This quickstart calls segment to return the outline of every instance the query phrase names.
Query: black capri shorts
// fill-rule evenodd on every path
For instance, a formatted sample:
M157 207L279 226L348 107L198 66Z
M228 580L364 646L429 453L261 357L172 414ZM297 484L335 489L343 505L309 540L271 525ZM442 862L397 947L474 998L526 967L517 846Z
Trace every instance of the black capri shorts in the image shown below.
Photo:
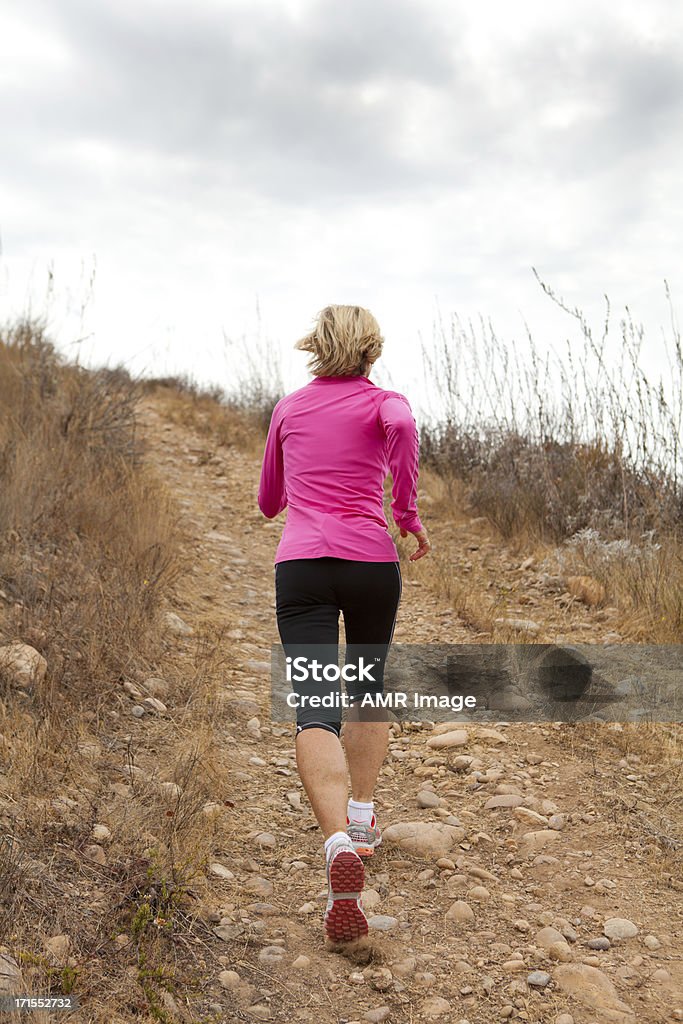
M337 666L339 637L339 615L343 615L346 643L343 679L333 681L334 671L322 681L309 678L304 682L291 679L292 691L297 694L297 734L307 728L322 728L340 735L342 716L342 681L351 707L355 704L360 708L364 694L379 694L383 692L385 663L393 635L402 588L399 562L358 561L331 557L286 560L275 566L276 613L278 629L286 657L294 662L299 658ZM322 708L307 698L334 695L340 706ZM377 714L358 712L358 716L372 720Z

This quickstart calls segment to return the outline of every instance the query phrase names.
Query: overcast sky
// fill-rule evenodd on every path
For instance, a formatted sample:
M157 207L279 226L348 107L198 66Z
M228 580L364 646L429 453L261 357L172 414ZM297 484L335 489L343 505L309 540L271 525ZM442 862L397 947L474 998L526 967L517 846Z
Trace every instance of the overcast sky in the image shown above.
M644 325L653 360L669 317L662 280L669 279L677 309L683 292L681 245L683 158L683 7L670 0L573 0L467 3L456 0L185 0L59 0L0 1L0 234L0 318L47 309L59 345L89 364L124 362L133 373L189 372L199 380L229 384L229 356L223 336L254 338L259 310L262 334L285 354L288 386L305 383L304 356L290 351L318 310L329 302L358 303L374 311L386 336L385 375L408 393L419 370L419 338L430 339L434 317L491 318L500 338L523 340L525 318L539 346L561 344L575 326L542 292L530 268L599 325L608 293L617 323L626 303Z

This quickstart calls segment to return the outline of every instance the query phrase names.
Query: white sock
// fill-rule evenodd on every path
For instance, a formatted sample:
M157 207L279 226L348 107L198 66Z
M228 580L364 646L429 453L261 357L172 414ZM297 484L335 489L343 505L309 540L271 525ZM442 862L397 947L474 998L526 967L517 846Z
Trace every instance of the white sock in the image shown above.
M374 802L361 802L349 799L348 803L347 814L350 820L370 825L374 811Z
M343 839L352 846L346 831L339 831L332 834L324 843L326 859L329 859L329 853L331 845L340 839Z

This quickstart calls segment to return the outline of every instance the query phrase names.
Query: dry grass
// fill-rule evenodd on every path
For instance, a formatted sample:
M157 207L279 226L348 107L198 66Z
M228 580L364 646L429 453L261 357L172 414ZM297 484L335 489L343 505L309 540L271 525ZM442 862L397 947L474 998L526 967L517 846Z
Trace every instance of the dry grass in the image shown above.
M143 852L152 834L148 821L133 822L122 804L120 825L125 838L119 853L105 867L90 858L92 827L111 798L110 783L118 745L116 701L122 682L148 675L164 648L158 619L174 583L187 569L180 552L181 531L171 498L145 465L143 448L136 434L135 408L142 389L122 370L87 371L60 359L40 323L25 321L2 333L0 344L0 644L16 640L32 645L47 660L47 673L40 685L17 688L7 673L1 674L0 733L2 762L0 872L2 932L25 969L26 991L69 993L75 984L75 968L46 954L43 938L68 932L75 943L74 954L90 967L79 977L78 990L85 995L98 989L98 959L107 978L100 995L122 983L111 960L108 930L115 921L111 914L134 877L150 865ZM158 801L146 803L148 818L164 820Z

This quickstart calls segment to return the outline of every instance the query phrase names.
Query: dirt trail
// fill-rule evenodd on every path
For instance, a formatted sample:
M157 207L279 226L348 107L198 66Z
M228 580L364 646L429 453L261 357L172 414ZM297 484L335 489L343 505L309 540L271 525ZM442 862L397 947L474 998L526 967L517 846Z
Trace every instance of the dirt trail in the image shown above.
M326 895L322 840L297 777L293 755L293 726L270 723L268 662L276 636L272 560L282 524L265 522L255 505L259 460L243 452L214 446L209 439L166 419L161 404L147 397L139 411L149 459L182 506L192 538L193 573L177 589L176 612L195 630L195 637L178 638L175 657L188 660L204 627L223 628L226 658L233 666L223 682L229 698L221 705L230 741L224 780L232 795L234 826L215 858L235 877L210 876L211 900L202 910L211 949L201 1001L191 1003L195 1019L254 1020L340 1022L441 1020L461 1024L508 1020L585 1024L683 1021L683 903L680 871L681 771L658 764L655 746L630 747L620 727L496 723L496 729L467 725L467 743L453 748L429 748L430 729L396 725L375 801L382 826L398 822L441 823L449 847L441 853L414 852L387 841L366 866L366 907L376 918L366 947L346 954L324 948L321 919ZM486 640L460 621L450 605L432 590L426 565L404 567L404 589L395 640ZM478 578L519 579L518 560L487 547L482 523L462 521L453 547L480 561ZM638 932L598 950L605 920L627 918ZM534 619L556 621L558 608L552 594L534 597ZM612 626L586 616L584 638L597 639ZM449 543L447 524L432 524L442 546Z

